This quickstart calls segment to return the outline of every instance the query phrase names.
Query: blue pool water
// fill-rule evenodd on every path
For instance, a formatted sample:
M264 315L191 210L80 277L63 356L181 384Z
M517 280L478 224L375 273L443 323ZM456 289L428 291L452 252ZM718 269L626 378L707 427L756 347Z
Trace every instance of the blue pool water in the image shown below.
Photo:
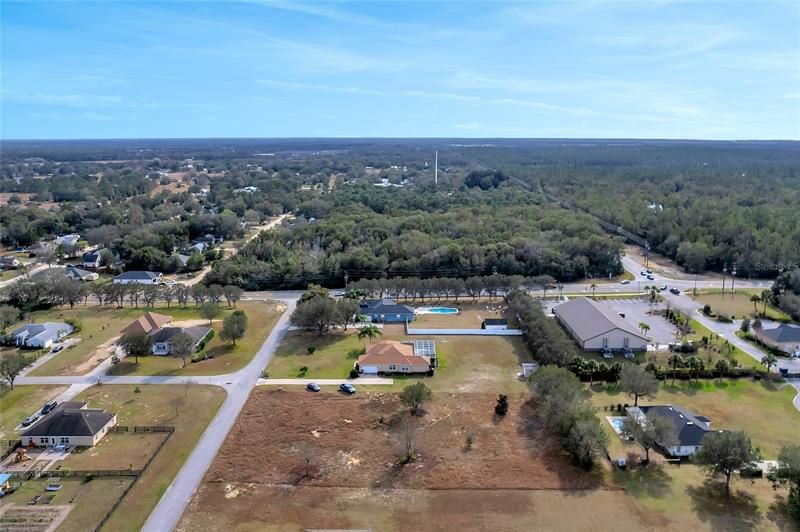
M618 434L622 433L624 418L620 417L610 417L608 418L607 418L609 422Z
M433 307L428 309L429 313L442 314L456 314L458 313L458 309L454 308L440 307Z

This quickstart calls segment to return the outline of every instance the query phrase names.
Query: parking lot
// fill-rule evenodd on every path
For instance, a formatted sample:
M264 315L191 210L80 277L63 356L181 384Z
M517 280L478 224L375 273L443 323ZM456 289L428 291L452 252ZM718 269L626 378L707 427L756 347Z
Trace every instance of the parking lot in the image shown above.
M624 319L637 329L639 328L639 323L645 323L650 326L650 330L645 335L652 339L650 343L667 344L675 341L674 326L666 320L663 316L652 314L652 312L665 309L663 304L655 304L651 306L645 299L633 298L628 298L624 299L610 299L601 302L610 306L614 311L625 315Z

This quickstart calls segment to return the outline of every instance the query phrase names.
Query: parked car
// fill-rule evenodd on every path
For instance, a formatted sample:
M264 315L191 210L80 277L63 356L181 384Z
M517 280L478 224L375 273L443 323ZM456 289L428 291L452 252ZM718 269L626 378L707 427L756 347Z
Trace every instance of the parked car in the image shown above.
M614 358L613 357L613 353L611 349L605 346L602 350L602 354L603 358L610 359Z
M646 272L648 275L653 273L651 269L646 269Z
M626 285L630 284L630 280L626 279L622 280L621 283L622 285Z
M57 353L64 349L64 346L62 345L56 345L52 350L53 353Z
M667 290L667 286L666 284L662 284L659 288L659 290L663 291Z
M630 347L625 347L623 350L623 354L624 358L629 359L634 359L635 355L633 351Z
M340 391L342 391L346 393L351 395L356 393L356 391L355 387L348 383L341 383L339 387Z
M25 427L29 426L36 422L40 417L40 415L39 414L35 414L27 418L22 422L22 426Z
M653 280L655 279L654 275L650 274L648 274L647 277L648 280Z
M45 415L54 409L58 405L57 401L50 401L43 406L41 410L41 415Z
M337 291L334 293L334 297L344 297L346 296L346 292L344 291Z
M672 294L678 295L680 294L680 290L674 287L669 290Z
M647 275L647 271L645 270L641 270L640 275L645 276Z
M319 392L321 388L318 384L312 382L307 384L306 388L310 391L315 392Z

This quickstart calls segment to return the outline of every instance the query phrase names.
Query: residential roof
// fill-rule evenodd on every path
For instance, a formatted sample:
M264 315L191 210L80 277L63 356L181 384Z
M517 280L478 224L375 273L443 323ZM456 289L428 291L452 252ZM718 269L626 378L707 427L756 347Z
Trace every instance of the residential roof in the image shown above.
M84 254L83 257L83 261L86 262L96 262L100 257L100 255L102 251L102 249L97 249L99 250L92 251Z
M483 320L484 325L507 325L507 320L503 318L488 318Z
M8 482L12 475L7 473L3 473L1 474L0 475L0 487Z
M651 412L659 416L664 416L668 418L673 422L677 439L677 445L684 446L694 446L701 445L702 440L707 433L712 431L709 419L702 416L698 416L676 405L659 405L657 406L640 406L639 409L646 415Z
M620 329L631 335L647 340L633 325L623 319L610 307L602 303L585 297L580 297L561 304L554 308L554 312L561 320L565 321L580 340L585 341L595 338L614 329Z
M23 436L92 436L98 433L106 424L113 419L114 415L101 409L76 408L72 402L59 405L31 428L23 433ZM77 403L84 406L86 403Z
M795 342L800 342L800 325L792 324L786 324L784 323L774 328L761 330L761 334L778 343Z
M16 337L23 335L26 342L38 337L45 338L54 337L64 330L72 330L71 326L62 322L46 322L42 323L33 323L24 325L16 329L12 332L12 336Z
M385 365L389 364L404 365L426 365L430 364L430 360L425 357L414 355L414 346L391 340L384 340L371 345L367 348L366 353L358 358L358 365Z
M139 332L150 333L151 331L159 329L168 323L173 319L169 316L151 312L147 312L125 327L121 332L124 335Z
M125 280L152 280L157 278L162 275L160 272L142 271L128 271L119 275L114 279Z
M188 334L194 341L196 343L203 339L208 334L211 329L209 327L197 326L184 328L178 327L164 327L151 334L151 336L153 343L161 343L168 342L173 338L182 332Z
M414 310L408 306L397 304L394 300L388 299L384 299L380 300L365 300L360 305L361 313L370 315L375 314L414 314Z
M72 266L67 266L65 269L65 274L71 276L76 276L80 278L86 277L94 275L93 273L83 269Z

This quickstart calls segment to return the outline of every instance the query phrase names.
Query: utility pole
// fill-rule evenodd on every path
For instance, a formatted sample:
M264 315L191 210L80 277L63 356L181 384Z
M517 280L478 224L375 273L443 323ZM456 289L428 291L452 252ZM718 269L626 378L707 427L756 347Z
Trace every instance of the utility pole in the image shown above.
M438 150L436 150L435 153L435 187L438 187Z
M734 294L735 282L735 277L737 273L736 264L737 263L733 262L731 273L732 273L731 290L732 294Z
M727 272L727 262L725 262L723 268L723 278L722 291L722 295L724 298L725 290L725 276Z
M349 275L346 270L344 273L344 287L345 291L347 290Z

